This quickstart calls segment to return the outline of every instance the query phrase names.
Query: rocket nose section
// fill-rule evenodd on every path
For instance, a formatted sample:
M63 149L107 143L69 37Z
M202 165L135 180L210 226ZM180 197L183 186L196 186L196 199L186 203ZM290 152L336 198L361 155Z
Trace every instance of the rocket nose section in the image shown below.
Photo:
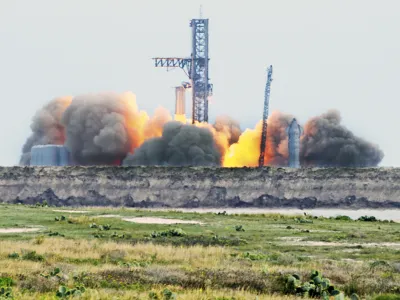
M293 118L289 125L289 129L295 128L297 125L297 120L294 118Z

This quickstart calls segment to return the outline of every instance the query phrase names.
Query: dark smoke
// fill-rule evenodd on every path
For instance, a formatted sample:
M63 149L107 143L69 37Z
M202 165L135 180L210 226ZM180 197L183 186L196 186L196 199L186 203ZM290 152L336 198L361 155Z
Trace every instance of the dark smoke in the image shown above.
M137 113L136 109L131 109L130 104L130 98L135 96L128 94L102 93L100 94L91 94L78 96L74 98L71 104L64 113L62 119L62 123L66 129L66 139L65 144L71 153L74 163L81 165L98 165L119 164L130 150L135 139L131 139L127 129L126 118L130 118L127 114L131 115ZM133 120L134 116L130 116Z
M229 145L231 145L237 142L238 142L240 136L242 132L239 122L235 120L228 116L217 116L215 122L213 126L217 132L222 132L227 136Z
M163 130L162 137L158 138L153 138L144 142L140 148L136 149L133 155L129 155L124 161L124 165L159 165L182 166L211 166L219 165L221 156L214 141L212 133L207 128L201 128L190 125L184 125L178 122L169 122L164 125Z
M349 167L364 167L377 166L382 160L384 155L377 145L368 142L356 136L344 126L340 124L341 121L340 112L332 110L318 117L313 118L306 123L304 130L304 135L301 142L301 162L303 166L315 166L330 167L334 166Z
M71 97L59 97L61 98L56 98L51 101L35 114L32 120L31 126L32 134L26 141L23 147L19 165L29 165L31 154L31 148L36 145L58 144L60 145L64 144L65 139L64 128L61 124L61 118L64 111L71 101Z

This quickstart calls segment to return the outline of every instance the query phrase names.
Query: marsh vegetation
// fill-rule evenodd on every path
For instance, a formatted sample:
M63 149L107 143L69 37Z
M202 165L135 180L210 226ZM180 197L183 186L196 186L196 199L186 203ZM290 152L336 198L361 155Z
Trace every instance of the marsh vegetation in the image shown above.
M366 217L354 221L344 216L331 218L315 217L306 214L287 216L279 214L230 215L223 213L194 213L145 211L121 208L84 208L82 213L56 211L52 207L15 205L0 205L0 229L20 228L40 228L36 231L10 231L0 234L0 299L55 299L76 297L82 299L291 299L298 297L352 297L394 299L400 295L400 224ZM123 219L142 217L176 219L200 223L156 224L129 222ZM324 295L322 291L315 290L318 285L327 289L338 291L339 295ZM315 269L322 275L313 276ZM314 283L308 282L311 277Z

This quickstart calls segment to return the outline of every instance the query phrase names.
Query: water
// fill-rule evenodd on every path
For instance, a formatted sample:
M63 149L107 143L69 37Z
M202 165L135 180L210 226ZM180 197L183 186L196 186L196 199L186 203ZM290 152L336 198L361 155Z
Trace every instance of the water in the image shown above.
M165 211L169 211L171 210L183 212L210 213L214 213L226 211L227 214L268 214L275 213L287 215L302 215L305 213L309 215L317 216L330 217L334 217L340 215L344 215L348 216L353 219L357 219L362 216L373 216L381 220L392 220L400 223L400 209L361 209L357 210L335 209L306 209L302 210L298 209L275 209L253 208L183 208L177 208L175 209L152 209L150 210Z

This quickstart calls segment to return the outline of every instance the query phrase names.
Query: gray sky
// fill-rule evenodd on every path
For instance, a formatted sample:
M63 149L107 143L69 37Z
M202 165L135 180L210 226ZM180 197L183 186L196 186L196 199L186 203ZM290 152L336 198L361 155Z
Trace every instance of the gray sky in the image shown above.
M342 0L263 0L232 1L222 0L166 0L162 1L108 0L0 0L0 137L2 142L0 150L0 165L17 165L23 144L30 131L30 123L34 112L54 97L90 92L111 91L123 92L129 90L136 94L139 107L152 113L159 104L174 112L174 87L186 78L181 70L169 71L153 68L152 56L190 56L190 19L199 17L199 5L203 4L203 15L210 19L210 75L214 88L213 101L209 108L211 120L220 114L227 114L241 121L242 128L252 126L261 118L267 65L274 65L274 80L272 84L270 109L294 114L302 124L310 117L320 114L331 108L341 110L344 124L356 134L379 145L385 153L383 166L400 166L398 130L400 126L398 87L400 63L400 1Z

